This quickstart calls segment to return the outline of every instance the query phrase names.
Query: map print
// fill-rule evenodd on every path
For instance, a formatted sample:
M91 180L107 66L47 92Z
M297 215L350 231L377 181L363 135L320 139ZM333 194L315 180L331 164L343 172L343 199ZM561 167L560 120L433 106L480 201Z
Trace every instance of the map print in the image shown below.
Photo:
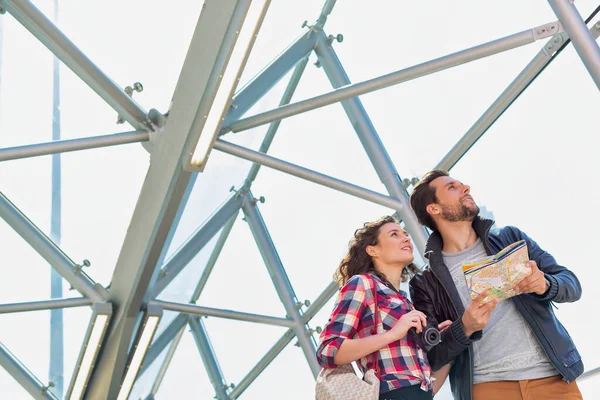
M496 254L474 262L461 265L463 270L471 298L473 299L488 288L491 292L486 301L496 298L502 300L519 294L513 288L514 285L531 273L531 269L524 264L529 261L526 241L522 240L508 246Z

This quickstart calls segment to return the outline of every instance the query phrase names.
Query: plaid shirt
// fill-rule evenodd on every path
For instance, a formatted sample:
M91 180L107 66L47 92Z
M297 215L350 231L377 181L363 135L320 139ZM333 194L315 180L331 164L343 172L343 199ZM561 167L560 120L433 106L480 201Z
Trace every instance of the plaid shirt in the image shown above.
M371 279L364 275L354 275L340 291L337 301L329 321L320 336L320 345L317 351L317 358L322 368L335 368L334 357L344 340L348 338L364 338L370 335L370 331L374 324L373 316L374 308L372 292L372 284L376 281L380 322L377 328L378 333L390 330L399 319L413 308L404 291L398 293L384 284L380 279L373 275ZM423 390L432 390L431 370L424 352L415 342L410 334L399 340L392 342L378 351L378 364L380 371L380 394L396 389L420 384ZM366 356L357 362L359 369L364 373L368 369ZM367 359L372 360L373 356L369 355Z

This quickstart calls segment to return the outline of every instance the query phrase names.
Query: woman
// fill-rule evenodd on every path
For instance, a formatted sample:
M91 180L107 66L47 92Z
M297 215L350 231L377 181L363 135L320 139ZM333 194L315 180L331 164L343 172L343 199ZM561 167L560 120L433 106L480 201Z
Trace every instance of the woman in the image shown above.
M380 384L380 400L419 400L432 399L434 379L425 354L408 331L413 327L418 334L426 324L426 316L413 308L405 292L400 290L400 284L419 271L413 263L413 248L407 232L398 225L394 218L387 216L366 224L356 232L349 245L349 251L338 267L335 277L341 288L336 305L327 325L321 334L317 357L322 368L331 368L356 361L360 370L364 372L372 366L366 362L371 354L377 352ZM377 329L373 331L373 290L376 286L379 313L379 323ZM450 320L439 325L440 330L450 325Z

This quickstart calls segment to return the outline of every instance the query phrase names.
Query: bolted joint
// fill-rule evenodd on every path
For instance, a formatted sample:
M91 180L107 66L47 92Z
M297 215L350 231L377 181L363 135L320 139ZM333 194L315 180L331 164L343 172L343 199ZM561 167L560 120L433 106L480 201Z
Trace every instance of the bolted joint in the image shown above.
M264 196L260 196L257 200L257 198L253 198L251 201L252 205L255 206L259 201L262 204L266 203L264 202L266 201Z
M406 178L402 180L402 185L406 190L409 186L413 186L413 187L419 182L419 178L415 177L414 177L410 179Z
M318 326L314 328L316 329L309 328L307 332L308 332L309 335L313 335L315 333L320 334L322 332L322 328L319 326Z
M311 303L309 300L306 300L302 302L301 301L297 301L296 304L296 309L300 310L303 306L309 307Z
M49 393L49 389L54 387L55 386L53 382L51 381L49 381L47 386L41 388L41 390L40 390L42 394L46 394Z
M84 259L82 263L83 264L76 264L74 268L75 273L78 274L82 273L84 267L90 267L91 265L90 261L86 259Z
M142 92L144 89L143 85L139 82L135 82L132 86L127 85L124 89L124 91L129 97L133 98L133 93L136 92ZM119 115L117 119L117 124L123 124L124 122L123 118Z
M561 23L558 21L539 26L533 29L533 35L535 40L537 40L553 36L554 35L563 32L564 29Z
M338 42L338 43L342 43L344 39L344 37L342 34L338 34L335 36L330 34L330 35L327 36L327 41L331 44L334 40Z

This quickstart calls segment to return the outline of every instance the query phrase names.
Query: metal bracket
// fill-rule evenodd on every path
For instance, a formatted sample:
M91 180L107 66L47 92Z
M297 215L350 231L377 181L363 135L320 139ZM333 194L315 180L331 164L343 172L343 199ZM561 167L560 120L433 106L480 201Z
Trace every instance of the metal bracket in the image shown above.
M253 206L260 202L262 204L264 204L266 200L264 196L260 196L259 198L253 198L251 202Z
M553 37L543 48L541 51L547 56L550 57L568 40L568 36L565 32L561 32Z
M81 265L77 264L74 268L75 272L78 274L82 273L84 267L90 267L91 265L90 261L86 259L84 259Z
M410 186L412 185L413 187L418 183L420 179L418 177L414 177L411 179L406 178L402 180L402 186L406 189Z
M327 41L331 44L334 40L338 42L338 43L342 43L344 39L344 37L342 34L338 34L335 36L330 34L330 35L327 36Z
M47 386L42 387L41 389L41 393L44 394L50 393L50 390L48 389L55 387L54 383L51 381L49 381Z
M141 92L144 90L143 86L140 82L136 82L131 86L126 86L124 90L127 95L131 98L133 98L133 93L136 92ZM117 124L123 124L124 122L123 118L119 115L117 119Z
M553 36L559 33L565 32L562 24L558 21L546 24L533 28L533 32L534 40L537 40Z

